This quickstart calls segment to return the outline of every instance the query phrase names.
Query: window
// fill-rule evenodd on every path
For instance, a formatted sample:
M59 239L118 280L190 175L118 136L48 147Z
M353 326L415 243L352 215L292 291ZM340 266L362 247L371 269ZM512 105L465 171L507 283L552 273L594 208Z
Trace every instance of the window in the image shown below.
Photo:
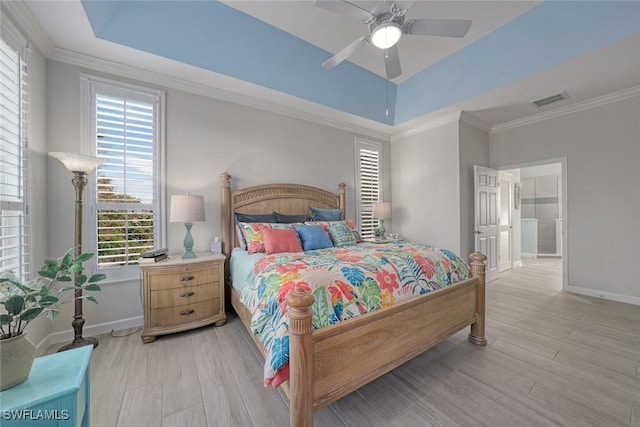
M163 142L162 115L165 93L87 77L91 116L89 141L93 141L92 153L107 160L96 169L95 180L91 185L91 199L94 205L91 211L91 234L90 251L96 253L97 268L105 271L110 280L127 280L137 276L136 266L141 252L164 246L163 213L161 208L164 200L161 183Z
M357 179L356 178L357 190L357 211L362 238L374 238L375 234L374 230L378 225L378 220L373 218L373 203L377 202L382 200L381 187L381 152L382 148L381 144L362 140L356 139Z
M28 197L28 142L27 127L28 114L27 43L3 14L0 19L0 173L0 272L11 270L20 278L24 280L29 279L29 234Z

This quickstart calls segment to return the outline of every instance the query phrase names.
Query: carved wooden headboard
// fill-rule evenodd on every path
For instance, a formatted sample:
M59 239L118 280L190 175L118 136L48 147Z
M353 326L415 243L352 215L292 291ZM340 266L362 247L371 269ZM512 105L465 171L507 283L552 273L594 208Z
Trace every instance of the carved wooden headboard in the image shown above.
M345 197L345 184L340 182L338 194L333 193L316 187L296 184L265 184L231 191L231 176L227 173L221 173L220 178L221 202L221 215L223 250L228 259L233 249L237 244L234 212L240 212L246 214L260 214L276 212L289 215L298 214L309 215L309 207L314 207L328 209L342 209L344 218L346 204Z

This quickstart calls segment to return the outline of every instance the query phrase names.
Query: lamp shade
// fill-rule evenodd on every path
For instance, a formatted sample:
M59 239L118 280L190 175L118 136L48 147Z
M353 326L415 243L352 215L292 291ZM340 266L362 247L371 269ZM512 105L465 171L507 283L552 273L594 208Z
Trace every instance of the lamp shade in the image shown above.
M106 159L89 156L75 153L59 152L50 152L48 155L60 161L69 171L74 172L88 173L94 170L99 165L105 162Z
M185 194L187 195L172 195L171 199L170 222L182 222L184 223L189 222L204 221L205 219L203 196Z
M380 219L386 219L391 218L391 204L388 202L378 202L373 204L373 217Z

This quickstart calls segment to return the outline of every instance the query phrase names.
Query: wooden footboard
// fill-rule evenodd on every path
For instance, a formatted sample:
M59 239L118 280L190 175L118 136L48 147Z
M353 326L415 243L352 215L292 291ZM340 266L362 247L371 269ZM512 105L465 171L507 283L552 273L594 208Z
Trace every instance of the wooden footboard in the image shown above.
M475 252L472 257L472 279L390 307L316 331L311 327L313 296L299 287L288 296L290 331L290 373L289 386L290 408L290 427L309 427L313 425L313 410L325 406L350 393L432 347L466 326L471 325L470 342L479 345L487 345L484 333L485 256ZM354 360L358 363L344 364L343 360Z

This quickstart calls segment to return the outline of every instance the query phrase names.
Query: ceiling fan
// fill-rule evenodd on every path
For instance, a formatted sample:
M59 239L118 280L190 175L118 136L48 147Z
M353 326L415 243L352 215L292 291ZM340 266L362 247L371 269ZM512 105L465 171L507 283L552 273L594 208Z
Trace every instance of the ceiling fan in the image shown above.
M414 0L404 0L386 1L371 11L347 0L315 0L315 5L322 8L357 20L369 26L369 34L358 39L349 45L321 65L326 69L332 69L361 49L371 44L385 51L385 62L387 79L392 79L401 75L401 70L398 52L397 43L403 34L409 35L455 37L465 37L473 21L460 19L413 19L405 20L406 11L413 5Z

